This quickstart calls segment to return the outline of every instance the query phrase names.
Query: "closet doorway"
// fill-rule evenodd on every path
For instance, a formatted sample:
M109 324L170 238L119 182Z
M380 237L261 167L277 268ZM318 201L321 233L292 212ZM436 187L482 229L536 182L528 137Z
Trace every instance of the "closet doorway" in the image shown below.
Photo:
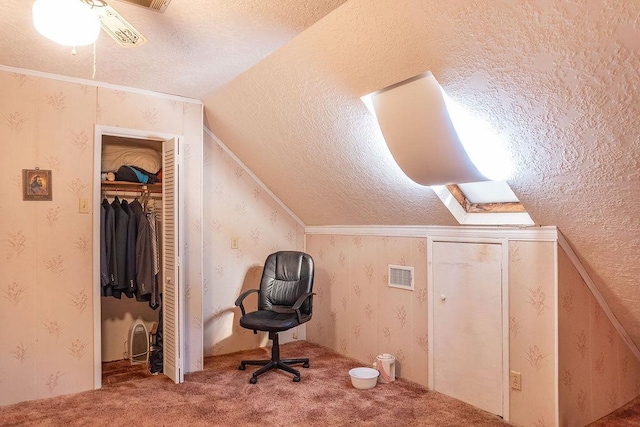
M101 204L105 196L111 196L110 202L118 196L134 199L138 196L154 210L161 219L157 226L159 268L157 274L159 291L162 295L162 305L157 311L162 310L162 321L163 355L162 372L176 383L183 382L184 376L182 363L184 351L184 288L181 264L184 250L182 216L182 172L180 162L180 152L184 137L176 135L105 126L96 126L95 131L93 234L94 306L94 388L102 388L103 341L112 338L103 334L103 309L110 310L122 301L124 310L136 304L135 300L122 295L120 300L103 296L104 289L101 271ZM154 148L161 160L162 184L147 185L130 183L113 185L113 176L102 176L103 158L103 146L118 144ZM134 314L145 313L153 315L153 311L137 307ZM126 355L125 343L116 343ZM102 304L108 299L108 307ZM109 353L113 355L114 351L109 349ZM149 305L154 306L150 300Z
M506 241L487 239L476 241L461 241L429 238L428 245L429 353L429 384L430 388L509 420L508 357L508 325L507 248Z

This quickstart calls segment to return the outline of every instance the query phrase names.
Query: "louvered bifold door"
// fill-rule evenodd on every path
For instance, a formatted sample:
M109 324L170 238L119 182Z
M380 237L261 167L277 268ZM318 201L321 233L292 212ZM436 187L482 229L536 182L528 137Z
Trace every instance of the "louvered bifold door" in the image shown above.
M162 301L163 319L163 372L176 383L181 383L184 379L182 363L184 351L183 339L184 335L183 306L182 256L181 227L181 199L182 195L179 190L181 181L180 148L179 139L174 138L163 143L163 243L162 247L163 259L163 297Z

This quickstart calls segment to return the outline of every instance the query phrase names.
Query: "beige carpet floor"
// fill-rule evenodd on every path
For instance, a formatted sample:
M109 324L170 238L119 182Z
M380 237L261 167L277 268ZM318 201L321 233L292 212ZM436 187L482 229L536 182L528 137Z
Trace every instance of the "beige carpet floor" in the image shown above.
M146 378L152 375L149 370L149 366L146 363L142 364L132 364L128 359L116 361L106 362L102 362L102 385L110 385L126 381Z
M303 342L296 342L281 346L282 357L310 357L310 369L301 369L302 382L294 383L291 375L276 370L261 376L255 386L248 382L255 367L248 366L246 371L238 371L240 359L269 358L269 349L259 349L205 359L205 370L185 376L185 383L176 385L163 375L151 376L143 365L131 365L124 361L103 364L103 389L0 407L0 426L284 426L299 425L310 426L507 426L500 418L413 383L400 379L390 384L379 384L371 390L357 390L350 385L348 369L361 365L356 361L339 355L323 347ZM592 425L599 427L622 426L640 426L640 397Z
M609 415L589 425L589 427L640 427L640 397L638 397Z
M339 355L325 348L304 342L296 342L281 346L281 357L309 357L311 366L307 369L300 368L302 378L299 383L293 383L291 375L275 370L260 377L257 384L251 385L248 381L255 367L248 366L246 371L238 371L240 359L269 358L269 351L265 349L207 358L204 371L186 375L184 384L176 385L164 376L135 375L130 379L107 382L101 389L64 396L0 407L0 426L281 426L302 425L306 427L321 426L507 426L500 418L438 393L429 391L418 385L401 379L389 384L380 384L369 390L358 390L352 387L348 374L348 369L361 365L356 361Z

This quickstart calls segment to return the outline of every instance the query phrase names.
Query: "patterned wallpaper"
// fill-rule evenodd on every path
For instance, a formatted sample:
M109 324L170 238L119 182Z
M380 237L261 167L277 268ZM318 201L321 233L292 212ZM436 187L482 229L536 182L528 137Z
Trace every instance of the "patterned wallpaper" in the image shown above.
M509 318L510 350L509 369L522 373L522 391L510 390L510 421L515 425L537 427L556 426L555 398L559 387L560 409L560 425L584 425L610 412L640 394L640 365L613 327L564 253L559 250L559 300L555 301L556 289L556 243L509 240ZM369 365L377 354L384 352L395 354L400 362L399 376L427 386L427 275L426 238L307 234L307 250L316 261L314 317L307 327L307 339L354 358ZM415 266L415 292L388 288L386 274L388 263ZM559 378L556 377L555 332L559 328ZM558 307L559 327L556 323L556 306ZM592 393L595 387L602 392Z
M307 251L316 258L317 270L315 289L317 293L313 319L307 328L307 340L324 345L369 365L377 354L385 352L394 354L400 361L399 375L404 378L428 386L427 287L427 271L426 238L400 238L367 236L307 235ZM511 420L520 425L552 425L554 418L553 302L554 262L552 243L511 241L509 245L510 297L511 311L510 368L523 373L524 391L511 393ZM413 292L387 287L387 264L409 265L415 267L415 288Z
M316 258L317 270L315 290L317 294L314 317L307 328L307 340L324 345L367 364L371 363L376 355L383 352L393 353L400 360L399 375L404 378L428 386L427 287L426 239L365 236L307 235L307 251ZM520 425L553 425L554 417L553 307L554 263L552 243L526 242L511 241L509 247L511 323L510 352L512 369L523 372L524 391L511 393L511 420ZM415 291L411 292L387 287L387 264L411 265L415 267Z
M555 242L509 241L509 270L510 370L522 373L522 391L510 390L510 421L516 425L542 427L555 425L555 400L556 386L555 363L555 305L554 301L555 287Z
M244 168L220 144L217 139L205 133L204 140L204 197L204 226L204 343L205 355L222 354L267 344L266 334L254 335L252 331L241 328L238 323L240 311L233 303L242 291L259 287L263 263L269 254L279 250L304 250L304 228L276 202ZM248 308L256 306L255 295L245 300ZM238 237L238 249L231 249L231 237ZM281 344L291 338L292 332L282 334ZM299 333L300 340L304 338L304 328Z
M381 352L395 355L397 362L396 375L427 386L428 382L427 361L427 270L426 239L420 238L331 235L311 235L307 236L307 252L313 256L316 264L315 293L313 318L307 326L307 339L358 360L369 366ZM388 287L388 264L414 266L415 290L411 291Z
M200 289L201 251L199 235L201 188L196 176L201 169L202 107L198 104L169 100L164 98L0 71L0 142L3 154L0 158L3 179L0 183L0 295L0 405L80 391L93 388L94 368L93 339L94 318L93 314L92 215L78 213L78 197L92 198L94 129L97 124L186 135L187 187L186 201L188 218L186 277L190 298L188 312L189 348L187 370L194 370L202 365L201 341L194 339L195 324L201 321L201 293ZM30 202L22 200L21 169L36 167L52 170L53 201Z
M631 400L640 394L640 363L631 352L611 323L564 251L560 247L558 253L559 281L559 363L560 417L561 425L574 426L582 426L598 419Z
M4 179L0 183L0 323L0 405L80 391L93 388L93 328L92 215L78 214L78 197L92 197L93 133L97 124L185 135L186 231L187 372L202 368L202 355L226 353L266 343L266 337L239 328L234 300L242 290L256 287L266 255L280 249L304 249L304 230L212 136L202 134L202 107L198 104L0 71L0 141L3 151L0 164ZM510 313L510 369L522 372L523 392L511 391L511 421L521 426L554 426L554 394L558 382L561 424L581 425L596 419L640 394L640 367L562 251L558 253L559 297L555 302L555 243L513 241L509 242ZM427 385L427 334L426 239L307 234L305 246L316 262L314 318L305 329L308 339L369 364L381 351L397 355L399 376ZM21 169L37 167L53 170L53 200L48 202L22 202ZM415 292L386 287L388 263L415 266ZM557 305L559 322L559 378L555 379L554 320ZM239 249L230 249L231 237L238 237Z

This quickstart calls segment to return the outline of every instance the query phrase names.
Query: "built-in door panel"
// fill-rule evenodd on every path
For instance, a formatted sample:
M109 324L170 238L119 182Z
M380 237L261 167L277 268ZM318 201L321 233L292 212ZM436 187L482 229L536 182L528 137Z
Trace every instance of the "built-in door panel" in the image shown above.
M503 409L503 385L502 262L502 245L489 243L443 242L433 242L432 252L433 284L433 359L434 389L492 413L502 415Z

